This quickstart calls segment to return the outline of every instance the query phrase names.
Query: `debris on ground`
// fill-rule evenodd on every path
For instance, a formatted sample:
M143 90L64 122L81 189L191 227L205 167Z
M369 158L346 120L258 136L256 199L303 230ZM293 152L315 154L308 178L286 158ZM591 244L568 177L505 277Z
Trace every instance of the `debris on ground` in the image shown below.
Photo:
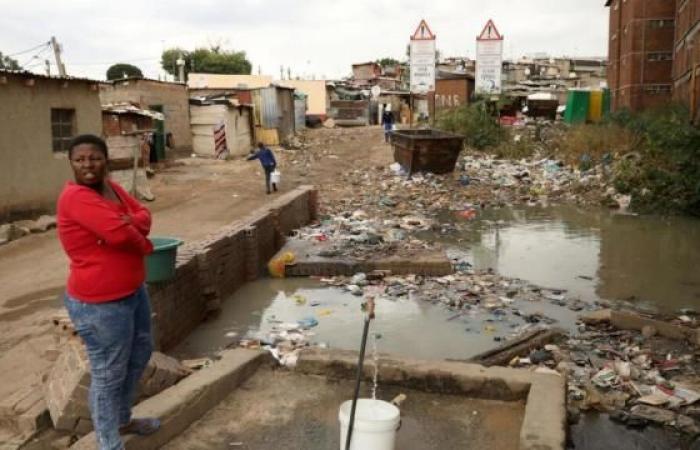
M612 419L627 426L637 428L653 424L673 427L679 432L693 436L700 433L699 411L698 404L700 400L700 351L694 341L687 339L673 339L643 330L621 330L610 322L611 311L603 310L587 314L580 322L579 331L557 345L544 346L530 354L530 358L515 358L513 365L531 368L553 368L568 380L568 393L569 409L575 411L593 410L610 414ZM618 314L629 319L635 313L613 311Z

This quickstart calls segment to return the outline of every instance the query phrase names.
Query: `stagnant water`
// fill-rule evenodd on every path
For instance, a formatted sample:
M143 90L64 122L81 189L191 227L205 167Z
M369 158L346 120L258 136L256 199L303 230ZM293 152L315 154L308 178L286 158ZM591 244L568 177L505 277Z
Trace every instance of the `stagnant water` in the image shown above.
M463 221L447 213L440 221L456 223L460 231L445 236L427 235L422 237L441 240L453 252L462 252L476 268L492 268L502 275L520 278L544 287L566 289L568 297L591 301L599 299L631 301L639 306L664 312L674 312L681 308L698 308L700 301L700 221L687 218L668 218L616 215L606 211L588 211L570 207L524 207L484 211L475 221ZM362 327L361 298L324 286L311 279L263 279L246 285L225 302L220 316L202 325L178 350L182 356L195 356L213 352L243 337L264 337L280 322L295 322L311 315L319 321L313 340L335 348L358 349ZM371 333L380 333L379 351L424 359L443 358L464 359L496 346L499 339L506 338L525 323L520 317L510 315L495 321L493 316L483 311L458 317L443 307L407 298L394 301L379 298L377 302L377 318L372 324ZM566 308L544 303L519 303L517 307L526 312L542 312L558 321L557 325L570 329L575 326L576 314ZM303 296L304 304L298 304L294 295Z
M542 286L568 289L570 295L589 301L599 299L631 301L641 307L671 314L682 308L697 308L700 303L700 220L694 218L641 216L615 214L605 210L585 210L568 206L555 207L529 207L494 209L484 211L477 220L467 223L448 217L443 218L459 224L460 232L440 239L448 245L466 250L476 268L491 267L501 274L521 278Z

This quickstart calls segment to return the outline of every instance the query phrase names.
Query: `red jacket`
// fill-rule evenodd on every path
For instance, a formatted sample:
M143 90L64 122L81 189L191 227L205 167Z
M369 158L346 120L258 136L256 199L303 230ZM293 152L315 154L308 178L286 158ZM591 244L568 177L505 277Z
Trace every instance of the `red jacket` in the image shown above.
M145 281L145 270L144 257L153 251L152 243L146 237L150 231L151 221L150 212L116 183L108 181L117 195L121 200L121 204L106 199L91 188L68 181L59 198L57 208L57 218L58 236L66 253L70 260L70 272L67 284L67 292L71 297L87 303L98 303L116 300L134 293Z

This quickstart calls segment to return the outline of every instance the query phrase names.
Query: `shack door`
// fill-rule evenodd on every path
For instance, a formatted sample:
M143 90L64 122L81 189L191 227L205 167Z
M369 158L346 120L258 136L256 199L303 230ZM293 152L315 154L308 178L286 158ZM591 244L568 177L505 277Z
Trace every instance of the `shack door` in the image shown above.
M158 161L161 161L165 159L165 129L164 120L154 120L154 127L156 131L154 137L156 153ZM163 113L163 105L150 105L148 109L162 113Z

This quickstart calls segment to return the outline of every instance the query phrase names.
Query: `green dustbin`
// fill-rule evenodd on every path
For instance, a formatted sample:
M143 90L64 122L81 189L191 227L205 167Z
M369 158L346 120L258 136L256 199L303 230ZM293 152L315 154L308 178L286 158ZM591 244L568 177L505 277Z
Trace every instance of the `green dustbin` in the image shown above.
M175 274L175 268L177 251L177 247L184 243L180 239L168 237L152 237L150 239L154 247L154 252L146 257L146 282L151 283L167 281L173 278Z

